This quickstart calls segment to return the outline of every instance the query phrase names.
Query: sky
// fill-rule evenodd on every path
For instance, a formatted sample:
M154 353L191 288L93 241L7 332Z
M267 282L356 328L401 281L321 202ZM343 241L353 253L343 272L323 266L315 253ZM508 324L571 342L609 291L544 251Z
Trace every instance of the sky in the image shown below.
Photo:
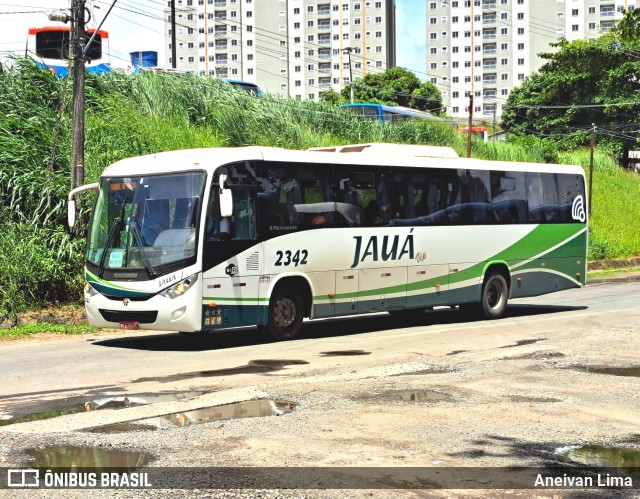
M150 50L159 52L159 66L164 61L163 10L167 4L166 0L119 0L101 28L109 32L110 41L111 65L115 67L126 67L130 65L129 52ZM50 12L69 8L71 0L0 0L0 59L4 59L9 52L17 52L23 55L29 27L39 27L55 24L48 20L47 16ZM426 79L426 0L396 0L397 65L413 71L422 80ZM96 27L103 18L112 4L112 0L86 0L87 5L94 14L88 26ZM146 11L146 16L133 11Z

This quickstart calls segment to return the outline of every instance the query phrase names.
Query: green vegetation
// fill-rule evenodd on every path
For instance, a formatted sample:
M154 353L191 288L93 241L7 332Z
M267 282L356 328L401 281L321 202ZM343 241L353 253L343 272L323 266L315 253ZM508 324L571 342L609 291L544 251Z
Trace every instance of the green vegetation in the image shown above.
M556 52L540 54L547 62L536 72L529 75L522 84L511 91L503 112L501 126L511 134L524 137L533 134L552 142L556 149L570 150L589 144L591 124L596 124L596 141L621 157L625 150L640 149L636 123L640 104L640 61L635 55L640 48L640 13L630 10L612 31L592 40L575 40L570 42L563 38L550 46L557 48Z
M96 329L88 325L74 326L46 323L37 323L17 327L10 329L0 329L0 341L7 339L14 339L29 336L34 334L43 333L72 334L80 334L92 332L96 332Z
M412 72L402 68L394 67L380 73L369 73L364 77L353 82L354 102L375 103L396 106L401 106L430 112L434 114L441 114L443 107L443 103L441 94L437 87L431 82L423 82ZM351 85L346 85L339 94L332 90L324 93L323 101L334 105L350 103Z
M131 76L115 73L99 77L87 75L85 179L87 183L97 180L104 168L114 161L127 157L183 148L256 145L301 149L319 146L372 142L391 142L451 146L462 156L466 155L466 136L447 125L425 121L414 121L382 126L325 102L298 101L267 95L259 100L218 80L196 76L149 73ZM25 60L17 60L13 66L0 73L0 202L0 321L27 309L49 304L77 302L81 299L84 238L66 232L66 197L70 186L71 114L71 85ZM640 255L639 222L632 214L640 196L640 179L620 171L610 155L603 150L597 154L591 241L593 258L610 258ZM473 143L473 157L512 161L577 163L588 168L588 153L559 154L550 142L524 136L513 143Z
M592 206L590 224L589 254L591 259L610 259L623 258L635 255L640 255L640 225L637 220L638 206L640 198L640 177L619 167L610 155L600 153L595 156L594 167ZM588 176L590 155L588 149L575 152L560 154L560 162L565 163L583 165Z

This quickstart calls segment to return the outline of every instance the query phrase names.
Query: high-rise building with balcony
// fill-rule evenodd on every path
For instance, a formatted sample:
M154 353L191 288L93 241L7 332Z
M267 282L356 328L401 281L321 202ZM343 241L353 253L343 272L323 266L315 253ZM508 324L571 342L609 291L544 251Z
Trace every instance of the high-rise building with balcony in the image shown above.
M491 120L500 117L510 91L546 62L537 54L556 50L549 45L563 36L568 40L595 38L612 28L614 21L622 17L624 9L635 9L635 0L427 0L427 79L436 84L442 94L447 114L456 117L468 117L470 94L474 96L474 114L476 118Z
M314 0L176 0L176 69L208 75L257 83L263 90L300 99L318 99L328 89L339 91L349 80L365 76L369 72L380 72L395 66L395 0ZM167 49L166 66L172 67L170 0L164 14Z

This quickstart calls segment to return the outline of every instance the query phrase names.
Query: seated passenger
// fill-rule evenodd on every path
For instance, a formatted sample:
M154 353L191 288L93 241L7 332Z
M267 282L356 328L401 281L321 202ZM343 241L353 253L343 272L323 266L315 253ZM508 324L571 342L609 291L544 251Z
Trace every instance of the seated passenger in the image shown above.
M325 216L321 214L314 216L312 220L311 221L311 226L314 228L318 228L326 225L327 224L327 220Z

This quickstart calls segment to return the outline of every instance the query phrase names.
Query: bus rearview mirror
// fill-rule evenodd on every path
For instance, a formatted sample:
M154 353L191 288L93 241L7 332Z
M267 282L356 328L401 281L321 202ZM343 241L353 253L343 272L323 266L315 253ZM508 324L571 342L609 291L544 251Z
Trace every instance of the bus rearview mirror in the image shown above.
M220 204L220 214L223 218L227 217L231 217L233 213L233 199L231 190L225 187L227 178L227 174L221 174L219 178L219 184L220 192L219 190Z
M69 200L68 205L68 225L69 229L71 229L75 226L76 220L76 204L75 200Z

